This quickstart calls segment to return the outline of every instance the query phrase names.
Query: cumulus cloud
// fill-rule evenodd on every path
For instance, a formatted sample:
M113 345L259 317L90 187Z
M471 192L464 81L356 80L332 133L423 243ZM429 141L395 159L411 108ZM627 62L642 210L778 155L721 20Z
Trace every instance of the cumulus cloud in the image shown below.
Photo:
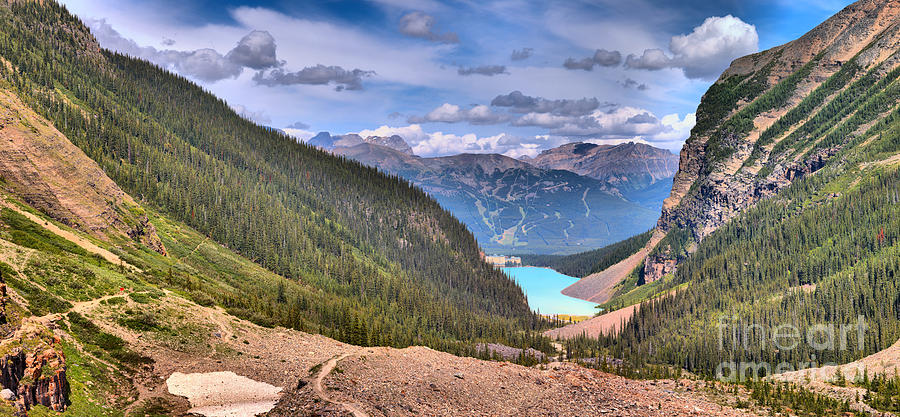
M457 105L445 103L424 116L420 117L414 116L408 119L409 124L435 122L451 123L466 122L478 125L497 124L509 120L509 115L494 113L488 106L482 105L478 105L468 109L464 109Z
M492 76L502 74L510 74L506 71L506 67L502 65L483 65L485 66L471 67L458 67L458 74L463 76L476 75Z
M314 132L303 129L289 128L284 128L283 131L288 135L302 142L306 142L317 134Z
M558 124L550 130L550 134L577 137L583 137L605 139L641 139L650 142L664 142L668 144L682 141L687 138L695 122L695 118L693 114L686 115L682 120L676 113L659 118L652 113L644 109L626 106L609 111L597 111L589 115Z
M755 26L745 23L739 18L728 15L723 17L709 17L689 34L676 36L671 39L669 46L671 57L660 49L647 49L640 56L632 54L627 57L625 66L633 69L656 70L667 68L677 68L682 70L686 77L696 79L715 79L736 58L758 51L758 36Z
M622 61L622 54L618 51L610 51L603 49L597 49L593 56L581 59L569 58L563 63L564 67L571 70L580 70L591 71L595 66L610 67L618 66Z
M585 128L589 127L583 124L591 121L590 118L563 116L546 113L528 113L511 122L515 126L525 126L538 127L550 129L556 129L575 124L577 124Z
M258 70L274 67L279 65L276 55L276 45L275 40L272 35L265 31L254 30L239 41L238 45L227 54L225 58L232 62L243 66Z
M441 34L434 31L435 21L434 17L423 12L419 11L413 11L403 16L400 21L399 26L400 32L408 36L425 39L433 42L452 43L459 43L457 33L449 32Z
M652 70L660 70L666 68L677 66L677 65L674 59L668 57L663 50L657 48L645 50L641 56L630 54L627 58L625 64L626 68Z
M660 121L653 115L648 112L643 113L629 117L626 121L626 123L633 124L654 124Z
M373 130L364 130L358 133L361 137L374 136L385 136L398 135L408 142L416 155L425 156L433 156L466 153L498 153L517 158L523 155L535 156L543 146L556 144L547 142L548 136L520 137L504 133L492 136L480 137L473 133L460 135L440 132L427 132L418 124L412 124L407 126L397 127L382 126Z
M242 117L249 120L261 125L266 125L271 123L271 119L265 112L259 111L254 111L247 108L245 105L236 104L231 106L231 108Z
M566 99L562 99L552 100L540 97L527 96L519 91L514 91L508 94L496 96L491 102L491 105L497 107L509 107L513 112L520 113L551 113L555 115L570 116L579 116L588 114L602 106L607 107L615 106L611 103L602 103L596 98Z
M529 58L533 55L533 48L524 48L520 50L513 50L510 57L511 61L518 61L525 60Z
M254 75L253 80L260 85L271 86L304 84L309 85L321 85L334 84L337 91L350 90L362 90L362 79L373 76L375 72L357 69L347 70L339 66L325 66L320 64L312 67L307 67L295 72L288 72L279 68L266 72L259 72Z
M150 61L160 66L203 81L213 82L228 78L236 78L241 74L244 68L261 69L273 67L279 64L276 58L276 48L274 38L266 31L253 31L240 40L236 46L224 56L213 49L206 48L189 51L182 51L167 49L159 50L151 46L140 46L133 40L124 37L103 19L87 21L92 33L104 48ZM170 40L164 40L164 45L171 46L175 42Z

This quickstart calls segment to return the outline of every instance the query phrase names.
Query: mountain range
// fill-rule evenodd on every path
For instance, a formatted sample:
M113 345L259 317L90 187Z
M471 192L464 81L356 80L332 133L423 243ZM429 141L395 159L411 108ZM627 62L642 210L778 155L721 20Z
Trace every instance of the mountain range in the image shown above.
M363 138L355 134L335 136L322 132L311 139L308 143L404 178L419 186L464 223L475 235L482 247L489 252L566 254L605 246L647 230L651 227L664 198L668 195L678 158L668 151L637 143L614 145L596 145L588 143L575 143L544 151L537 158L518 160L498 154L464 154L442 157L424 158L413 155L408 144L400 136Z

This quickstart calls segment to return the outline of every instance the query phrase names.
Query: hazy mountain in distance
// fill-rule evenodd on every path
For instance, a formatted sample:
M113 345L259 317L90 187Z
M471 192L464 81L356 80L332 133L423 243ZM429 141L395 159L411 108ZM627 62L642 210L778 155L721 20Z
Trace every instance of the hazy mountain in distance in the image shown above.
M563 170L547 170L506 156L494 154L465 154L433 158L422 158L372 143L360 143L353 146L332 148L333 152L406 178L422 188L464 223L487 251L545 253L570 253L603 246L639 233L653 226L653 218L658 211L627 200L606 182Z
M387 136L369 136L364 138L357 134L350 134L333 136L327 132L321 132L316 135L307 141L307 144L327 150L332 150L338 147L350 147L365 143L369 143L384 146L398 151L402 153L412 155L414 151L403 138L397 135Z
M575 142L544 151L534 158L522 158L527 162L542 169L562 169L607 182L616 187L625 194L631 191L643 190L661 181L671 179L678 170L679 157L667 150L640 143L633 142L615 145L602 145L580 142Z

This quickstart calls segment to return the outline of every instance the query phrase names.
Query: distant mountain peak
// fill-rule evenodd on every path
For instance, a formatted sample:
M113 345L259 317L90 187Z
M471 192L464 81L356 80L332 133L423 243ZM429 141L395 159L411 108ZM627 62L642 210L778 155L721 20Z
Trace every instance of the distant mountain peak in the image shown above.
M551 149L545 150L536 157L525 161L539 168L568 170L582 175L609 182L626 190L644 188L661 180L673 177L678 168L678 156L669 151L638 142L631 142L613 145L584 142L573 142Z
M409 155L413 155L413 150L409 144L399 135L394 135L390 136L371 136L364 138L365 142L385 146Z
M390 148L409 155L413 155L413 151L409 144L399 135L385 136L369 136L364 138L355 133L333 136L329 132L320 132L310 139L307 144L331 151L337 148L350 148L365 143L373 144Z

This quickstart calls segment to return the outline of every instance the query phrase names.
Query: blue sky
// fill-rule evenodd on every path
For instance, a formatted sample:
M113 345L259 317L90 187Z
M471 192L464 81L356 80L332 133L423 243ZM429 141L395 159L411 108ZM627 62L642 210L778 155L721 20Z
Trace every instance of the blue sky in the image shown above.
M602 143L641 141L677 151L688 135L700 97L732 59L795 39L851 2L834 0L686 0L677 2L656 0L529 1L521 0L325 0L309 1L263 0L62 0L65 5L87 22L103 47L144 58L190 78L228 101L236 110L259 123L286 130L302 141L319 131L403 136L420 156L434 156L465 152L498 153L519 157L575 140Z

